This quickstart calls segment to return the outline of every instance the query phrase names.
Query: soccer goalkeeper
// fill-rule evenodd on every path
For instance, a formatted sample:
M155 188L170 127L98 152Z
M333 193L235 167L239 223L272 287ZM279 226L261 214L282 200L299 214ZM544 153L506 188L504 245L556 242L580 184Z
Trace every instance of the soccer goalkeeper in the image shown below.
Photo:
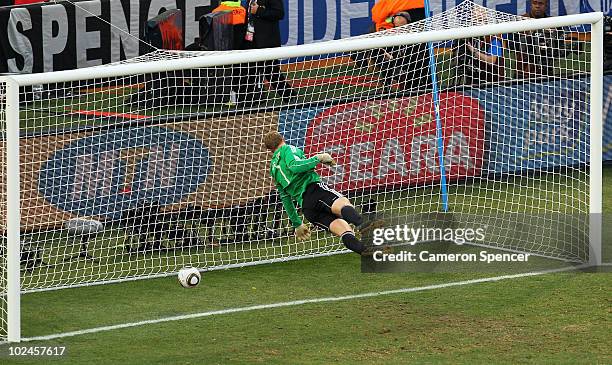
M302 221L297 211L294 201L302 207L303 214L309 222L325 229L337 236L341 237L343 244L349 249L360 254L364 253L365 247L355 234L349 223L359 226L363 223L362 217L351 204L348 199L322 183L320 177L314 170L318 164L335 165L333 158L327 153L318 154L310 158L306 158L304 152L296 147L286 144L280 133L274 131L266 134L263 141L266 148L273 153L270 168L270 173L275 182L283 205L295 229L296 236L300 241L310 237L310 229Z

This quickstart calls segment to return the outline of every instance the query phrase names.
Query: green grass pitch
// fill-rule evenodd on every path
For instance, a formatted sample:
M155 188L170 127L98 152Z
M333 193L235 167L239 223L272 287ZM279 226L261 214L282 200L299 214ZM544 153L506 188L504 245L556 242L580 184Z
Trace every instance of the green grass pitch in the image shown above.
M47 363L70 364L342 364L404 364L408 363L489 364L582 364L611 363L610 311L612 278L611 273L557 273L538 276L333 302L316 303L216 315L80 335L47 341L29 342L24 345L51 346L67 346L66 355L60 358L28 358L16 359L3 355L2 364L36 364ZM24 338L217 310L324 297L333 297L456 282L495 275L464 273L421 273L361 274L359 257L349 254L204 273L202 285L194 289L182 289L174 277L30 294L22 296L22 325ZM612 213L612 168L604 168L604 210ZM608 251L603 261L612 261Z

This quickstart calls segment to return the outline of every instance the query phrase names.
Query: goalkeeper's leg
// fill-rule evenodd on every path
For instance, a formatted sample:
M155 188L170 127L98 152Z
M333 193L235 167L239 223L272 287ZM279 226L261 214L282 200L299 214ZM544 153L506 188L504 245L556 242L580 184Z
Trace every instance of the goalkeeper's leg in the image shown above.
M332 213L337 216L342 218L348 222L354 224L355 226L359 226L363 223L363 219L361 215L350 202L346 197L342 197L335 200L331 208Z
M363 223L363 219L361 215L350 202L348 199L338 192L321 182L309 185L304 194L304 202L306 207L308 198L309 202L316 201L315 209L317 209L333 213L335 216L343 219L347 222L358 226Z
M341 238L345 246L356 253L362 254L366 248L362 242L357 238L350 224L357 226L363 225L363 219L361 215L350 202L346 197L322 183L318 182L309 185L303 195L303 214L310 222L324 229L328 230L335 235Z
M374 205L374 208L370 207L366 209L366 214L369 209L371 213L366 215L368 218L364 220L362 216L355 208L346 197L340 197L335 200L331 206L331 210L333 214L358 227L360 233L363 234L377 228L384 226L385 222L384 220L377 217L375 210L375 205L370 202L367 204ZM374 211L370 210L374 209Z
M366 230L371 230L384 225L384 220L376 218L375 208L369 207L368 221L366 223L362 216L351 203L348 199L338 192L323 183L319 182L310 184L307 188L303 196L304 200L304 209L308 209L331 213L336 217L344 219L345 221L358 227L362 233Z
M336 236L340 237L343 243L347 248L356 253L361 254L365 251L365 246L355 235L354 231L347 221L341 218L336 217L335 215L328 211L322 210L304 209L303 211L304 215L309 222L323 229L327 230Z
M335 220L330 223L329 228L330 232L337 236L341 237L343 243L347 248L356 253L361 254L365 251L365 247L363 243L356 237L354 232L349 224L345 220L340 218L336 218Z

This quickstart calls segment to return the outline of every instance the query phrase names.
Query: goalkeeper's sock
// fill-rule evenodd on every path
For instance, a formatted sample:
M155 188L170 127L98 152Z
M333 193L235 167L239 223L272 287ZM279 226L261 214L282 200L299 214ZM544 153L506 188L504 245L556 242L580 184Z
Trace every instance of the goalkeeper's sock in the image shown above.
M347 205L341 209L341 215L344 220L357 226L359 226L363 223L363 219L353 206Z
M361 241L357 239L354 233L350 231L344 232L341 236L342 241L345 246L352 251L357 253L360 254L364 251L365 248Z

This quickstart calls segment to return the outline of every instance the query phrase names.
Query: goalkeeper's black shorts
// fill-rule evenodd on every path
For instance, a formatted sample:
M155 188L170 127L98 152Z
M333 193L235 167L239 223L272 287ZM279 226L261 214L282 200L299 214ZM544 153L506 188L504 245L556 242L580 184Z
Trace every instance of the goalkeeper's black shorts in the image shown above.
M308 185L302 196L303 200L302 208L305 218L311 223L322 228L329 230L331 223L339 217L332 213L331 206L339 198L344 197L339 193L320 182L316 182Z

